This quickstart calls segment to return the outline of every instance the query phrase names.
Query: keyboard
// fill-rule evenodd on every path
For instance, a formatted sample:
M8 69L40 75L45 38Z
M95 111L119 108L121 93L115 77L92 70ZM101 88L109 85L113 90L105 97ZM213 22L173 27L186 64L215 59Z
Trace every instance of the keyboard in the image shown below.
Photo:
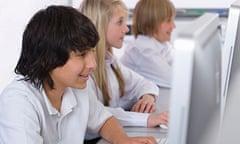
M166 136L165 138L156 138L156 140L158 143L159 144L168 144L168 140Z

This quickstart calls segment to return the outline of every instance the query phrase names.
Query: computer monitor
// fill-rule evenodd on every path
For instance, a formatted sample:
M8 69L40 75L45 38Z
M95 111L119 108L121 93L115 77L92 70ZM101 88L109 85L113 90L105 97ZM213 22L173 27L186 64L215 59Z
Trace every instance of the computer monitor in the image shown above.
M220 98L221 88L221 45L220 30L219 23L220 25L219 15L215 13L206 13L191 22L181 29L174 40L175 54L173 66L173 72L172 87L170 97L170 109L169 132L168 134L169 144L212 144L217 135L220 122L220 112L221 102Z
M223 85L223 89L222 93L224 102L223 124L222 125L220 137L219 144L232 143L238 143L240 140L239 134L240 130L239 119L240 121L239 106L240 108L239 102L240 104L240 94L239 96L240 90L240 35L240 0L237 0L230 6L229 11L229 15L228 19L224 45L223 50L223 56L222 60L223 66L222 65L223 81L222 79Z
M224 107L229 96L228 92L230 87L231 87L231 82L240 71L240 35L239 37L240 31L240 26L239 22L240 12L240 0L236 0L231 6L229 11L229 15L228 19L226 32L225 39L224 48L223 46L222 65L223 63L222 70L223 77L222 81L223 85L222 92Z

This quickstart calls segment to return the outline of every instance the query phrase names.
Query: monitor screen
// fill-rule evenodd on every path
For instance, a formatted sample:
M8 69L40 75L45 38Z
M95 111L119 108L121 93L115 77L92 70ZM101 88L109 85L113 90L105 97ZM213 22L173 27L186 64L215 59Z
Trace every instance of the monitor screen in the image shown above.
M173 76L170 103L170 117L168 138L170 144L212 144L211 139L215 139L217 135L220 122L220 112L221 102L220 98L221 88L221 43L219 22L219 15L216 13L205 13L188 24L178 32L175 41L174 39L175 54L173 66ZM214 118L214 126L211 124Z

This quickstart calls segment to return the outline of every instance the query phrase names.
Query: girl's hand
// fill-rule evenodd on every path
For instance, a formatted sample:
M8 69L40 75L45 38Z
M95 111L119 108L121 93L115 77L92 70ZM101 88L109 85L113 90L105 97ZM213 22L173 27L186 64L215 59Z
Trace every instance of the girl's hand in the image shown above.
M155 97L156 96L149 94L145 94L147 95L143 95L133 106L131 110L131 111L135 112L150 113L155 111L156 110Z

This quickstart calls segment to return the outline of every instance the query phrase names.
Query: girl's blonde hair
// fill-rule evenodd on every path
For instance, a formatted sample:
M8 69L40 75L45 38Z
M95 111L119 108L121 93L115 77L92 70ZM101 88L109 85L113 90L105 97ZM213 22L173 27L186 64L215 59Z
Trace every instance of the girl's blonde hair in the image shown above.
M162 22L168 18L172 18L175 17L176 12L173 3L169 0L139 0L139 1L136 5L134 10L133 17L132 33L133 33L136 38L138 34L139 35L149 35L151 36L158 31L158 26L159 22Z
M106 38L106 34L108 26L108 22L109 23L111 19L115 9L119 6L125 10L127 15L128 11L128 10L125 4L120 0L83 0L83 1L79 9L82 13L88 17L94 23L99 34L100 39L96 47L96 55L97 67L95 71L94 72L94 76L99 88L102 92L103 97L104 101L104 105L109 105L110 98L109 85L107 76L105 68L105 59L106 53L108 50L111 54L112 52L112 47L108 47ZM118 80L119 85L120 95L123 96L124 92L125 83L124 82L123 76L118 66L114 65L115 66L111 65L112 68Z

